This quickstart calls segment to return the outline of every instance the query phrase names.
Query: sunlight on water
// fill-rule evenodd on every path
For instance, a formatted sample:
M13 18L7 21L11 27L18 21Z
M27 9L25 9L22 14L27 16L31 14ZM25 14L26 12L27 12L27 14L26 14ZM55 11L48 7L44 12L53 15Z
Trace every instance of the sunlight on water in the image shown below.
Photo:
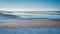
M14 12L12 13L2 13L4 14L13 15L24 18L51 18L56 19L60 19L60 15L54 15L42 14L36 14L24 13Z
M60 19L60 15L54 15L42 14L36 14L24 13L14 12L10 12L12 13L0 13L0 22L44 22L53 21L53 19L58 19L56 20Z

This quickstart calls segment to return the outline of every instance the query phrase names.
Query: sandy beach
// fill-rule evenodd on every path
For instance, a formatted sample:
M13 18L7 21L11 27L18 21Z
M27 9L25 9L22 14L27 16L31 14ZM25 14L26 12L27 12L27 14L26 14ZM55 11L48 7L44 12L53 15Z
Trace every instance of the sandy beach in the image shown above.
M0 23L0 27L60 27L60 23L29 23L25 22L27 23Z

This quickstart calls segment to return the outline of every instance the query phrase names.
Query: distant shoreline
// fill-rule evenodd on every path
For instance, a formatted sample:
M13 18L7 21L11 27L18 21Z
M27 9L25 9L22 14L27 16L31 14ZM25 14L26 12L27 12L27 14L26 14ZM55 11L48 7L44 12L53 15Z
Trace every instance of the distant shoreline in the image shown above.
M58 12L57 11L54 12L54 11L0 11L0 13L12 13L12 12L20 12L20 13L31 13L31 14L50 14L50 15L60 15L60 11L58 11ZM57 12L57 13L56 12Z

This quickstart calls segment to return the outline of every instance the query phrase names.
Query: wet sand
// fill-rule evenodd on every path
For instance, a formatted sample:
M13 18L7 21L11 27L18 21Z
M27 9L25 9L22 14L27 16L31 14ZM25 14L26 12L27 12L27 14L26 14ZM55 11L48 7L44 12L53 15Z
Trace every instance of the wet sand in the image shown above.
M29 23L25 22L27 23L0 23L0 27L60 27L60 23Z
M60 15L60 11L58 14L55 10L55 12L51 11L12 11L15 12L25 13L36 14L45 14L56 15ZM0 11L0 13L13 13L10 11Z
M26 13L37 14L45 14L56 15L60 15L60 13L52 12L47 12L49 11L45 12L41 11L43 12L24 12Z

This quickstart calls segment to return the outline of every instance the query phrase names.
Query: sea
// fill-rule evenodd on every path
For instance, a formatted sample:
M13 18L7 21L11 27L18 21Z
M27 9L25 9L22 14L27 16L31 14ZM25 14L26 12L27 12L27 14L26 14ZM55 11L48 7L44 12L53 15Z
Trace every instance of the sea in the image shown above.
M15 23L19 22L20 23L24 22L33 23L31 22L35 23L34 22L38 23L42 23L43 21L43 23L50 22L48 23L53 22L60 23L60 15L55 15L43 14L35 14L25 13L13 12L9 12L11 13L8 12L4 13L0 13L0 23L7 23L5 22L9 23L13 22L11 23ZM16 27L12 28L4 28L6 27L2 28L0 26L0 34L60 34L60 27L18 27L14 28ZM55 12L58 13L60 12Z

